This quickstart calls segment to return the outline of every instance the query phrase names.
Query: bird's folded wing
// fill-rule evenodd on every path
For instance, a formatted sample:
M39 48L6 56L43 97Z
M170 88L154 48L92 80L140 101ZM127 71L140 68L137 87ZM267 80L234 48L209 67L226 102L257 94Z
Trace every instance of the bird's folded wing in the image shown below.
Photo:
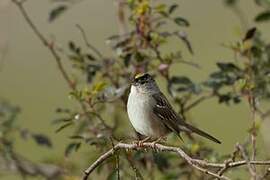
M178 120L179 117L173 109L168 101L161 91L160 93L154 94L152 95L156 102L153 109L154 114L161 120L164 125L172 131L177 133L177 135L180 131Z
M183 121L176 113L171 106L166 98L162 93L160 93L152 95L156 102L156 103L153 109L155 115L161 120L164 125L172 131L178 134L180 131L184 131L197 134L213 141L220 144L221 142L217 139L209 134Z

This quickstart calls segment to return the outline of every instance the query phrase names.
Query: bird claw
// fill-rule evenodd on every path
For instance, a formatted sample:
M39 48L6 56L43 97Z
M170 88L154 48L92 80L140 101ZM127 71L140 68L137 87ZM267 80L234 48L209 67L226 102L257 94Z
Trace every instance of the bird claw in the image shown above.
M157 144L163 141L166 141L166 137L159 137L158 139L152 142L153 144L153 149L157 150L155 149L157 149Z
M139 147L143 147L143 144L149 140L151 138L149 137L144 138L146 139L135 141L134 143Z

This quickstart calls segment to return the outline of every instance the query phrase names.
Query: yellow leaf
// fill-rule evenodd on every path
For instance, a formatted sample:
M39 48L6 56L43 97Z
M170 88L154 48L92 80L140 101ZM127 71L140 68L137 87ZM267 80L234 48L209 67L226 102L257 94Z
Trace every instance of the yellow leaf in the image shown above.
M192 144L191 151L192 155L193 154L197 153L200 148L199 144L195 143L197 144Z
M255 115L255 129L259 129L261 125L262 120L260 115L256 114Z
M92 92L95 93L97 93L101 91L105 88L107 84L104 82L98 82L98 83L94 85L93 90Z
M252 46L253 45L252 40L247 40L245 41L244 41L241 48L242 52L244 52L250 49Z
M165 12L166 8L166 5L164 4L160 4L156 6L155 9L157 12Z
M135 14L138 15L142 15L146 13L150 8L149 7L149 1L147 0L145 0L141 2L135 10Z
M244 90L242 89L246 86L247 82L246 79L241 79L237 80L234 84L234 88L235 86L236 91L239 91L237 92Z
M64 180L80 180L81 178L77 176L64 176Z

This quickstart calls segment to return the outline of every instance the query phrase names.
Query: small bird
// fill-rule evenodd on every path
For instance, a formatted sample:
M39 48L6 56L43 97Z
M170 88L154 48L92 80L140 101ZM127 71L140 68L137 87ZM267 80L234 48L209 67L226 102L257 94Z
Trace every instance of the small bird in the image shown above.
M157 84L152 76L147 73L136 76L131 84L131 88L127 104L127 110L130 121L133 126L138 133L147 137L147 140L152 138L157 139L165 137L168 133L173 132L177 134L181 139L180 132L185 131L183 132L195 133L213 141L220 144L221 143L219 140L205 132L185 122L174 110L167 99L164 95L160 90Z

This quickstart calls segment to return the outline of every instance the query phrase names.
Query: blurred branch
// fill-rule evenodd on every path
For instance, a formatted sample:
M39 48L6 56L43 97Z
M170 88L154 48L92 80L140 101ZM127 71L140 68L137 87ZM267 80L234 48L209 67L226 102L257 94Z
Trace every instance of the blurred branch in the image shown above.
M218 178L227 180L230 179L224 176L220 176L217 174L201 167L202 166L208 166L208 163L205 161L194 159L187 155L181 148L166 146L160 144L152 143L143 143L143 144L139 146L138 144L132 144L118 143L115 147L111 149L104 154L99 157L86 171L85 169L85 174L83 178L83 180L87 180L89 175L101 164L110 157L117 151L121 149L130 150L136 150L140 149L151 148L159 151L163 151L174 152L181 156L183 158L192 166L198 170L206 174L208 174Z
M238 144L236 145L240 152L241 152L242 156L245 160L247 162L247 166L250 173L254 180L256 180L256 173L251 164L251 161L250 161L246 151L242 145Z
M158 151L173 152L177 154L185 160L189 164L194 168L200 171L205 174L208 174L219 179L223 179L228 180L229 178L225 176L217 174L205 168L224 168L226 167L227 169L244 165L248 165L249 166L250 164L255 165L270 165L270 161L256 161L242 160L233 162L225 163L227 162L221 163L213 163L198 159L194 159L185 153L182 149L177 147L167 146L150 142L148 143L144 143L140 146L137 144L128 144L119 142L116 146L105 153L98 158L89 168L85 170L85 173L83 177L83 180L87 180L89 175L100 165L106 160L112 156L113 156L115 152L122 149L127 150L134 150L136 151L144 149L153 149Z
M237 3L239 3L237 2L235 3L234 3L228 6L230 7L233 12L237 16L244 31L248 28L249 24L247 19L244 13Z
M137 167L136 166L134 162L133 162L131 157L129 156L128 152L125 152L126 158L129 164L134 172L137 179L139 180L143 180L143 177L141 173Z
M91 44L90 44L88 40L85 32L83 28L78 24L76 24L76 26L80 31L82 35L83 39L85 42L85 43L89 49L90 48L93 52L95 52L97 56L101 59L103 59L103 54L102 56L101 52L98 52L100 51L96 48Z
M209 94L211 95L206 95L202 96L190 104L185 107L184 110L186 113L188 111L199 104L205 100L209 99L213 97L213 94Z
M62 63L61 58L54 47L53 43L49 43L49 42L45 37L39 30L35 24L33 22L26 11L23 5L23 2L25 1L12 0L13 3L16 4L25 20L30 27L33 31L36 36L41 40L45 47L49 49L55 60L62 75L72 91L77 91L76 84L72 81L64 68L63 64ZM77 99L77 100L81 106L82 109L85 114L87 115L87 110L86 106L81 100ZM101 122L104 124L105 124L105 122ZM104 127L108 127L107 125Z
M236 145L235 149L231 155L232 156L228 159L224 161L225 165L225 166L218 171L219 176L220 175L222 175L230 168L229 164L236 161L235 160L235 159L239 151L239 149Z
M267 178L270 174L270 168L267 168L266 172L265 173L262 177L262 179L267 179Z
M151 47L155 54L157 59L161 62L165 62L164 58L161 56L161 53L159 49L158 50L158 46L154 46L150 44ZM195 68L199 69L201 68L199 64L184 60L180 59L181 60L177 60L177 62L191 66Z
M12 172L19 173L23 179L26 179L26 176L41 176L47 179L55 179L64 173L64 170L60 167L52 164L44 163L36 163L29 160L17 153L13 150L12 142L8 140L4 137L0 138L0 145L2 149L1 148L0 155L0 170L3 172Z
M63 174L63 170L59 167L55 165L51 164L35 163L32 162L21 157L18 157L18 155L12 152L12 156L13 160L11 163L12 164L15 166L15 171L16 171L20 172L23 177L27 176L42 176L46 178L47 179L54 179L58 177L62 174Z
M127 33L127 25L125 21L125 16L124 7L126 2L122 0L115 0L117 11L117 18L119 30L119 35L123 35Z
M268 110L264 113L262 115L262 119L264 119L268 117L269 115L270 117L270 109Z
M45 37L39 30L35 24L33 22L26 11L23 5L23 1L24 3L25 1L12 0L13 3L16 4L25 20L30 27L38 38L41 40L45 47L47 47L55 59L58 67L62 75L68 84L71 89L73 90L77 89L75 87L75 85L70 78L64 68L62 64L60 56L58 54L54 48L53 43L49 43L49 42Z

